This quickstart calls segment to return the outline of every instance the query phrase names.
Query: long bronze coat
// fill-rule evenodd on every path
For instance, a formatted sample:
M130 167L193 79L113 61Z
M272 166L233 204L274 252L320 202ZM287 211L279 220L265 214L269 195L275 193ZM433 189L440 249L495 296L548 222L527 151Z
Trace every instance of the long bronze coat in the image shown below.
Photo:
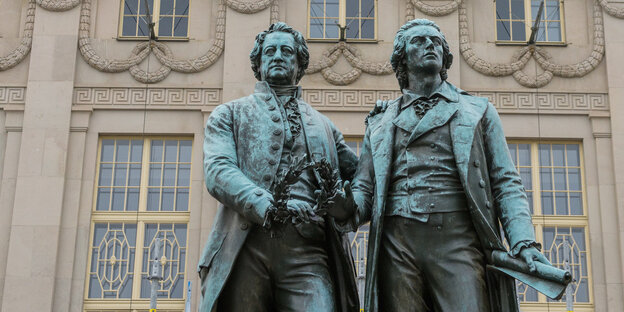
M210 116L205 129L204 158L205 183L210 194L220 202L213 228L198 265L202 282L200 312L212 311L234 264L237 256L246 239L252 224L262 224L264 213L271 197L268 190L276 176L284 140L283 134L278 132L284 128L276 99L265 82L258 82L254 94L218 106ZM303 132L310 155L316 161L326 157L334 168L339 168L342 179L352 179L358 158L345 143L343 137L330 120L299 99L298 103L301 114ZM336 290L338 311L358 311L358 301L353 262L347 237L336 230L331 221L326 227L330 268Z
M490 258L491 250L505 250L500 234L499 219L511 247L519 243L535 240L527 198L520 178L510 157L499 116L492 104L484 98L471 96L449 84L450 88L457 94L455 98L439 102L446 107L435 115L427 114L416 127L410 139L414 139L432 129L443 125L449 122L454 155L462 184L468 200L469 210L486 258ZM396 126L402 126L396 118L399 112L400 98L388 102L386 112L374 115L369 118L360 158L360 164L353 183L354 196L358 206L358 224L370 220L370 232L368 250L365 293L365 312L378 312L378 289L377 284L378 260L385 207L386 196L392 168L392 149ZM514 279L488 274L487 280L492 311L518 311Z

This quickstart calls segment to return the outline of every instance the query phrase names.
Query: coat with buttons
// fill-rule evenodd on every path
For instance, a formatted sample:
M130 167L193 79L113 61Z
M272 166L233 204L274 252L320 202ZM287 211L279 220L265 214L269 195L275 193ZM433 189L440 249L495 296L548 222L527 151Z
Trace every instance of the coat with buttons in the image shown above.
M202 282L200 311L205 312L213 311L215 304L252 225L261 226L272 197L269 191L277 172L284 142L283 121L275 96L266 82L258 82L254 94L217 106L207 121L204 142L204 169L206 186L210 194L220 202L213 228L198 265ZM349 180L353 177L357 164L357 157L345 143L342 135L328 119L299 98L298 105L301 113L302 129L311 158L316 161L326 158L334 168L338 169L342 179ZM358 311L358 301L353 262L348 241L345 235L338 232L331 221L326 225L330 268L336 288L338 311Z
M445 108L425 116L414 129L410 138L416 138L422 134L449 123L452 143L452 148L462 184L467 198L468 208L488 263L492 250L505 250L499 224L501 224L510 247L536 242L527 199L521 180L511 159L499 116L492 104L484 98L471 96L449 84L457 96L444 101ZM358 209L356 224L370 221L370 227L366 276L365 297L365 312L378 312L377 264L384 218L386 197L392 168L392 149L396 127L403 127L400 120L395 120L399 114L400 98L388 103L385 112L372 115L367 119L368 123L360 156L360 162L356 176L353 181L353 190ZM487 280L492 311L518 311L514 280L509 278L488 273Z

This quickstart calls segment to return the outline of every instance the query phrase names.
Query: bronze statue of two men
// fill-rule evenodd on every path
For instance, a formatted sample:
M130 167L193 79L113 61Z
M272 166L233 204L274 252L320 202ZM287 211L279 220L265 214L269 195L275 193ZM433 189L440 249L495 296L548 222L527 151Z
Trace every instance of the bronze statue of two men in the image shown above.
M493 252L505 251L500 226L510 247L509 256L518 259L533 272L539 263L549 264L536 243L527 200L520 178L510 157L499 116L487 99L472 96L445 81L453 59L439 26L429 20L419 19L406 23L396 34L391 62L403 94L393 101L380 101L369 115L359 161L331 121L302 100L298 84L309 62L308 48L302 35L284 23L277 23L258 35L250 56L257 83L253 94L218 106L207 121L204 148L204 169L207 189L221 204L217 213L215 224L199 263L202 297L200 311L360 311L353 264L346 233L370 221L364 311L518 311L514 279L507 276L487 273ZM318 163L335 169L333 173L343 184L328 191L328 175Z

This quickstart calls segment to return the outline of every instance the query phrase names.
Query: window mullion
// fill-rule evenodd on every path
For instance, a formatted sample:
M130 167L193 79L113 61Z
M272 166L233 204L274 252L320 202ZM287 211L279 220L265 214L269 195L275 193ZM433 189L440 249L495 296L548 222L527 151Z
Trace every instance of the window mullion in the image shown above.
M154 0L153 4L152 21L155 25L154 26L154 33L157 35L159 33L159 29L160 11L160 0Z
M142 272L143 251L144 239L145 232L144 234L145 227L143 221L139 221L136 223L137 227L137 231L135 245L135 261L134 265L133 278L132 299L140 299L141 288ZM149 271L149 264L148 266L147 266Z
M339 21L340 27L345 27L346 25L346 0L339 0Z
M539 143L531 143L531 161L532 173L533 195L533 206L534 210L533 214L534 216L538 215L542 215L541 196L541 186L539 174L540 170L539 161Z
M525 41L527 41L530 39L532 22L532 0L526 0L524 1L525 19ZM510 7L511 9L511 4Z
M139 204L138 211L147 211L147 197L148 193L149 171L150 167L149 164L149 160L151 156L151 146L150 144L151 140L145 137L143 144L143 149L141 165L142 169L141 174L139 195Z

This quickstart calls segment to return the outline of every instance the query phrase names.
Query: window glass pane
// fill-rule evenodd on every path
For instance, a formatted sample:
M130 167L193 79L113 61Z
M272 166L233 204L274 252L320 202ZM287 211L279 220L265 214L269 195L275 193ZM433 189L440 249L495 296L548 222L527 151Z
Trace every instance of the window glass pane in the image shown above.
M555 198L556 206L556 215L560 215L564 216L565 215L569 215L568 208L567 193L563 192L556 192Z
M524 5L524 0L510 0L511 6L511 18L514 19L523 19L525 18Z
M131 164L130 167L128 186L138 186L140 185L141 171L141 165L139 164Z
M541 189L544 190L553 190L552 186L551 169L549 168L540 168L540 181Z
M346 32L346 37L349 38L358 38L359 34L359 20L357 19L347 19L346 22L347 27Z
M162 196L161 201L162 199L161 207L160 211L173 211L174 203L174 197L175 189L171 188L166 188L162 189Z
M497 40L501 40L503 41L510 40L511 38L510 27L510 23L507 21L497 21Z
M525 23L523 22L518 22L514 21L513 23L512 21L512 40L517 41L525 41L526 39L526 34Z
M179 189L177 190L176 199L176 211L188 211L189 201L189 193L188 189Z
M163 186L175 186L176 169L176 165L174 164L165 164L164 170L163 181Z
M376 22L372 19L364 19L366 20L362 20L361 29L361 38L364 39L374 39L374 30L375 32L374 26L374 22Z
M547 20L558 20L560 19L559 14L559 2L556 0L546 0L545 3L544 9L544 13L543 13Z
M572 168L567 170L568 171L569 190L575 190L580 191L581 189L581 184L580 169L576 168Z
M168 140L166 141L165 142L165 162L175 162L177 161L178 141L176 140Z
M339 17L339 0L326 0L325 9L325 16L328 17Z
M508 148L510 153L510 155L515 166L518 166L517 153L517 148L518 144L508 144Z
M139 189L137 188L129 188L127 192L126 207L126 211L136 211L138 210L139 200Z
M364 17L375 17L374 1L375 0L361 0L361 16Z
M139 13L140 15L144 15L147 13L146 10L145 2L146 0L140 0L139 3ZM147 0L147 4L148 4L150 14L153 16L153 8L154 10L153 0Z
M160 207L160 189L154 188L149 188L148 191L147 206L147 210L150 211L158 211Z
M136 36L137 18L138 17L132 16L127 16L123 18L122 35L123 36Z
M518 146L519 152L520 167L521 166L530 166L531 164L530 144L519 144Z
M551 161L550 160L550 145L548 144L539 144L539 161L541 166L550 166Z
M123 188L113 188L113 192L112 205L111 210L114 211L122 211L124 210L125 198L125 189Z
M532 0L531 3L531 23L532 23L536 20L539 9L539 8L541 1L542 0ZM542 14L544 14L543 12Z
M102 140L102 144L101 159L102 162L111 162L113 161L114 147L114 140L110 139L104 139L106 140Z
M536 290L531 287L526 285L526 284L516 281L518 298L520 302L537 302L538 300L538 295Z
M554 175L554 180L555 190L567 190L566 181L565 169L563 168L555 168L553 169Z
M167 37L171 37L172 35L173 21L173 17L160 17L159 22L159 27L158 36Z
M542 210L542 214L547 215L554 215L554 209L553 196L552 192L542 192L541 197Z
M111 197L111 189L109 188L99 188L98 191L96 209L97 211L108 210L109 210L110 201Z
M174 0L160 0L160 15L171 15L173 14L174 6Z
M547 25L547 29L548 41L552 41L554 42L558 41L562 41L561 36L561 31L560 22L548 22Z
M188 29L188 17L177 17L175 18L174 31L174 36L177 37L187 37Z
M161 140L152 140L151 143L151 150L150 161L153 162L161 162L162 160L163 145L163 141Z
M180 152L179 161L182 162L191 162L192 142L191 140L181 140L180 143Z
M112 179L112 175L113 169L112 171L113 165L111 164L101 164L100 167L99 178L98 185L101 186L111 186Z
M162 168L163 164L151 164L150 166L149 181L149 186L160 186L161 184Z
M175 14L178 15L188 15L189 9L189 0L176 0L175 7Z
M556 166L565 166L565 145L561 144L553 144L552 147L553 165Z
M115 167L115 171L114 176L115 174L114 182L114 186L126 186L127 170L127 164L116 164Z
M138 31L136 36L147 36L149 35L149 31L148 24L145 18L146 17L140 16L138 20Z
M583 215L582 193L572 192L571 192L569 196L570 198L570 214L573 215Z
M520 168L519 172L522 180L522 182L526 190L532 190L532 177L531 168Z
M529 205L529 209L532 216L534 213L533 194L532 192L527 192L527 198Z
M186 164L180 164L178 168L177 186L186 186L188 187L190 183L190 165Z
M585 247L585 228L555 227L544 227L544 253L554 266L564 269L566 259L570 264L573 281L569 284L572 288L575 302L589 302L588 276L587 273L587 251ZM565 303L565 296L559 301ZM549 298L548 302L553 302Z
M131 154L130 161L133 162L141 162L142 160L143 140L132 140L131 143Z
M359 0L346 0L346 17L358 17L360 16L359 11L360 11Z
M138 0L124 0L124 15L136 15L138 12Z
M537 31L536 40L537 41L546 41L546 32L545 28L542 23Z
M577 144L566 144L567 156L567 165L570 166L580 166L579 149L579 145Z
M128 162L129 158L129 140L117 140L117 144L116 148L117 148L115 161L120 162Z
M338 21L338 19L326 19L325 30L325 37L328 38L338 38L339 36Z
M310 38L323 38L323 20L321 19L311 19L310 22Z
M324 17L324 5L323 0L312 0L310 6L310 16L313 17Z
M495 0L496 6L496 18L499 19L509 19L509 0L497 0L496 2Z

